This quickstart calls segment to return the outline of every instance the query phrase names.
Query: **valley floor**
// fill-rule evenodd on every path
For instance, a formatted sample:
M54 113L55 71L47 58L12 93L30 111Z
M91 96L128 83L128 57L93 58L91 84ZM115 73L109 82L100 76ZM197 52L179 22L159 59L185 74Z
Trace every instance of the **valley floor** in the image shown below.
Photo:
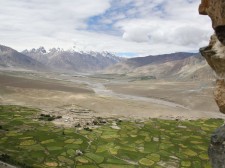
M141 80L135 80L130 77L126 77L118 75L98 75L78 74L72 75L60 73L49 73L25 71L0 71L0 104L11 104L34 107L42 109L44 113L55 115L59 115L64 117L55 124L62 124L68 126L72 126L77 119L83 119L88 120L98 116L105 117L140 119L152 118L173 119L191 119L214 118L225 118L225 116L220 114L213 98L213 81L189 81L181 82L177 81ZM76 114L68 113L75 110ZM83 114L82 110L87 110Z
M207 168L211 166L207 154L207 150L211 133L218 127L224 123L225 116L219 113L212 96L213 82L209 81L190 81L186 82L150 80L138 80L131 77L126 77L118 75L97 75L79 74L73 75L58 73L49 73L25 71L0 71L0 137L0 160L15 165L31 167L60 167L93 168L97 167L108 168L135 168L139 167L170 168L186 167Z

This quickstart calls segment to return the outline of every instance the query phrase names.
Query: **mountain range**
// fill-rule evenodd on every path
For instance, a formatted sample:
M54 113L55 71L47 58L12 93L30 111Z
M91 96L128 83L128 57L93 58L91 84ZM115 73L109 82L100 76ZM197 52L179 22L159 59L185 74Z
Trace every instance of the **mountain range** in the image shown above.
M5 68L19 68L26 69L47 71L74 72L95 72L109 74L121 74L134 77L144 77L152 79L180 79L187 80L210 79L214 78L212 70L208 67L205 60L197 53L189 53L181 52L161 55L130 58L126 58L118 57L111 53L107 52L79 52L71 50L64 51L63 49L53 48L48 51L43 47L37 49L25 50L21 53L11 48L1 45L0 46L0 67Z
M105 71L105 73L112 74L121 74L134 77L144 77L148 79L160 79L191 80L214 79L214 75L212 70L210 69L205 60L200 54L196 53L187 53L179 52L177 53L167 54L163 55L153 56L140 57L124 60L112 66L108 67Z
M43 64L38 61L37 61L34 59L19 52L18 52L15 50L6 46L0 45L0 67L9 68L14 68L31 69L36 70L40 69L44 69L46 68Z
M63 49L57 48L53 48L51 49L47 52L44 47L41 47L37 49L28 50L24 50L22 53L39 62L40 62L50 69L58 71L74 72L91 72L101 70L106 68L107 67L117 63L123 60L123 58L118 57L108 52L79 52L71 50L64 51Z

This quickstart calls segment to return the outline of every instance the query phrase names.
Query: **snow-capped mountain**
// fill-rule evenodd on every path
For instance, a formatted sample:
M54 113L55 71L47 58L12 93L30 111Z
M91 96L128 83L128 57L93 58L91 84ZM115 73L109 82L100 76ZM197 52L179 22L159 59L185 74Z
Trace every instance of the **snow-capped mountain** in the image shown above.
M96 52L92 51L88 52L80 52L72 50L65 50L58 48L53 48L48 51L43 47L37 48L39 49L24 50L22 53L42 63L50 68L55 70L66 71L87 72L91 72L100 70L104 69L109 66L114 65L124 59L119 57L118 57L108 52Z
M115 56L115 55L108 52L100 52L102 53L92 51L88 52L69 50L66 51L62 49L58 48L53 48L47 51L43 46L37 49L25 50L21 53L11 48L4 46L0 45L0 68L19 68L33 70L54 71L69 72L96 72L118 74L125 74L129 76L150 76L156 79L173 79L196 80L209 79L213 78L213 73L211 69L207 66L206 62L199 54L191 53L177 53L167 54L155 56L139 57L127 59Z
M38 61L23 54L11 48L6 46L0 45L0 67L5 68L18 68L27 69L40 70L45 70L46 68L43 64Z

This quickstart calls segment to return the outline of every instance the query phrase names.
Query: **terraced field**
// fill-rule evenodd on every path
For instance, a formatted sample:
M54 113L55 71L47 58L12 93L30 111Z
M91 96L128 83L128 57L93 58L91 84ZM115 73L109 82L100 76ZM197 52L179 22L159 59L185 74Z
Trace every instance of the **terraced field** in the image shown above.
M97 167L104 168L122 168L151 167L155 168L166 167L175 167L208 168L210 165L207 154L208 145L210 134L218 127L224 122L218 119L191 121L171 121L155 119L142 122L140 121L121 121L116 123L111 123L92 130L76 130L76 128L64 128L58 127L48 122L41 122L34 119L40 111L24 107L14 106L0 106L0 158L12 163L29 167L38 167L42 168L49 167L60 167L93 168Z

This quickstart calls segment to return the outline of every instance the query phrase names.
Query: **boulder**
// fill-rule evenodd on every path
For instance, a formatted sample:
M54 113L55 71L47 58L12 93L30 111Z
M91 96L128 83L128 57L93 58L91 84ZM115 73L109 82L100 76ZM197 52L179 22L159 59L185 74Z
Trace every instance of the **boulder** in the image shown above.
M213 168L225 168L225 155L224 157L225 151L225 126L222 126L215 131L211 137L211 144L208 151L209 155L212 165Z

